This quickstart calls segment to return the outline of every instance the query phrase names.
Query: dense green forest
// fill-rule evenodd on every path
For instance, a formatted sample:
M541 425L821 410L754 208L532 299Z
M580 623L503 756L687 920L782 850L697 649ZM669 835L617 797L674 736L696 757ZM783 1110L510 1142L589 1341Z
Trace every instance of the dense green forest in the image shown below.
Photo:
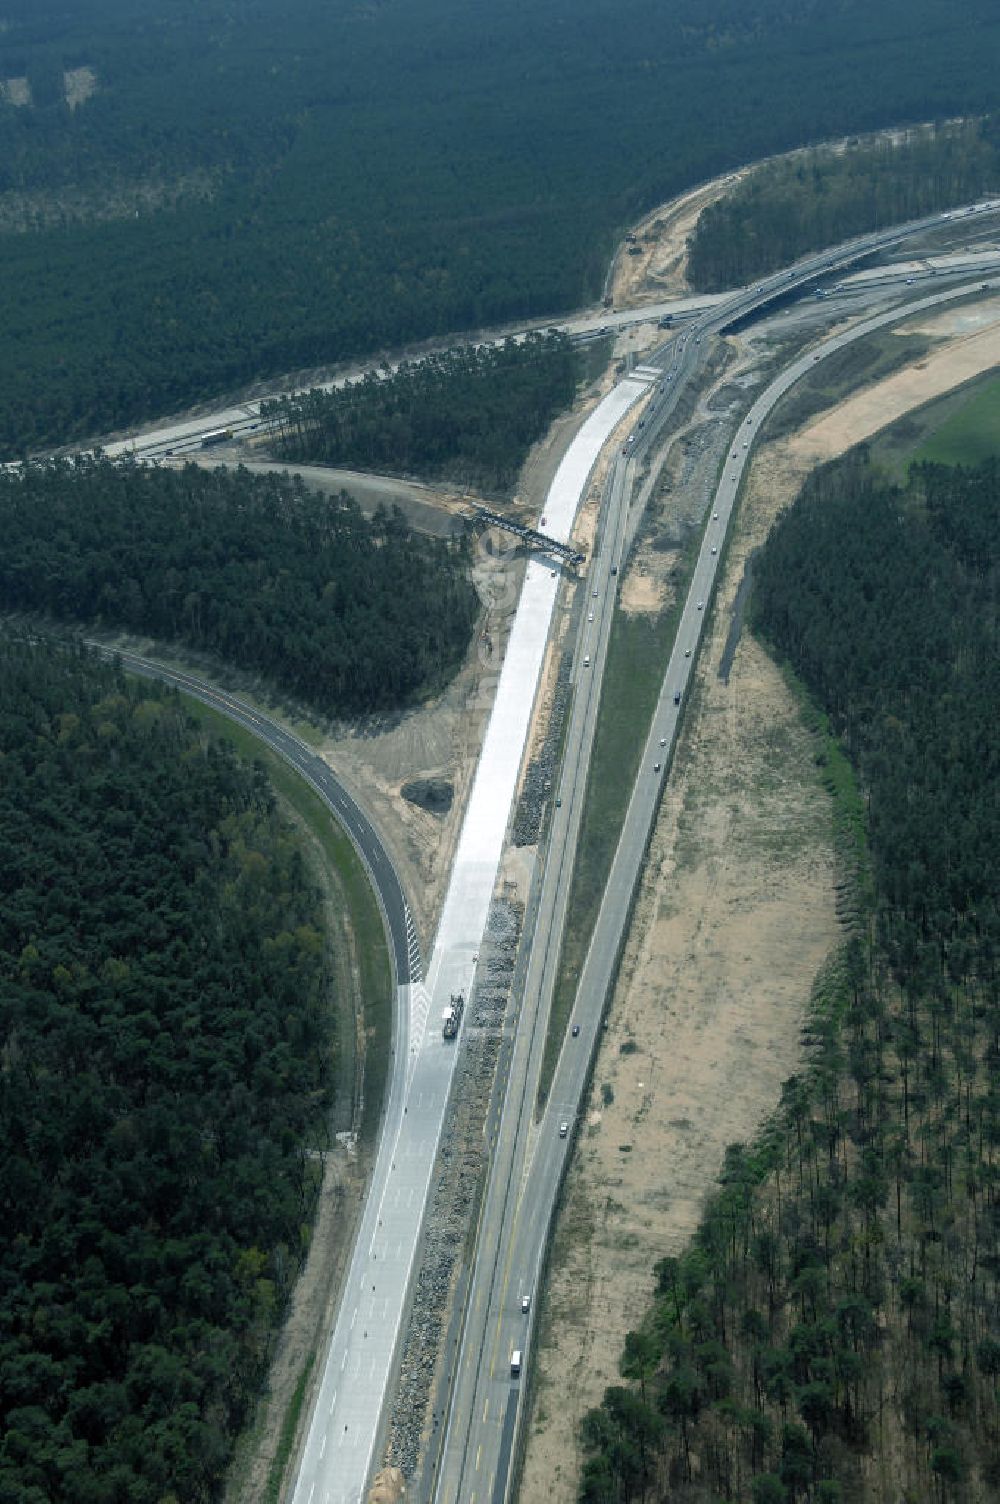
M896 146L887 141L856 146L843 153L819 148L787 161L770 162L756 169L726 196L702 211L689 247L689 275L693 286L702 291L723 291L790 264L799 256L860 234L1000 193L1000 114L978 120L921 130Z
M624 27L619 0L375 0L294 0L73 0L7 0L0 43L0 79L27 80L0 98L0 453L10 455L118 427L265 377L383 350L450 330L553 314L599 295L615 237L641 210L714 173L779 149L888 123L953 116L995 108L1000 21L994 0L967 0L957 25L952 0L756 0L632 0ZM94 91L68 104L64 74L88 69Z
M333 1041L331 986L320 899L261 770L252 771L188 720L172 695L79 652L0 637L0 1307L0 1498L13 1504L195 1504L215 1498L235 1437L260 1386L275 1330L304 1249L317 1188L316 1146L323 1146Z
M845 869L856 868L857 925L816 987L810 1065L786 1084L779 1112L756 1145L729 1148L721 1185L688 1252L657 1264L658 1294L646 1322L628 1337L621 1367L624 1379L585 1420L586 1462L580 1498L589 1501L738 1499L770 1504L988 1499L1000 1492L1000 1207L997 1154L1000 1138L997 852L1000 848L1000 634L997 615L1000 468L915 467L905 490L883 482L862 452L816 473L772 533L755 574L757 627L800 676L817 704L817 736L836 804Z
M325 716L356 715L397 709L443 686L462 662L479 609L466 542L435 539L411 533L398 509L366 520L348 496L333 500L309 493L297 479L191 466L178 470L83 458L34 464L0 476L0 520L5 542L0 557L0 608L147 634L210 653L238 668L264 675L274 689L294 696Z
M317 462L448 480L489 493L511 490L531 445L545 434L553 418L571 405L582 370L582 361L567 337L554 331L496 345L467 345L404 364L386 376L371 374L334 392L315 391L262 404L261 413L270 430L271 445L280 458L296 463Z

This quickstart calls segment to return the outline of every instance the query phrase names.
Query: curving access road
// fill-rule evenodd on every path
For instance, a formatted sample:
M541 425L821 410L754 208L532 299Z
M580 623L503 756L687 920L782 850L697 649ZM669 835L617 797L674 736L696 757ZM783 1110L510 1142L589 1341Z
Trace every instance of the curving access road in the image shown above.
M171 685L198 699L254 734L300 774L314 789L349 836L371 879L383 916L390 947L396 986L402 988L420 981L421 964L419 946L400 879L381 839L369 819L323 760L299 738L271 718L232 695L191 674L172 669L142 656L109 648L92 640L89 644L107 657L117 659L127 671Z

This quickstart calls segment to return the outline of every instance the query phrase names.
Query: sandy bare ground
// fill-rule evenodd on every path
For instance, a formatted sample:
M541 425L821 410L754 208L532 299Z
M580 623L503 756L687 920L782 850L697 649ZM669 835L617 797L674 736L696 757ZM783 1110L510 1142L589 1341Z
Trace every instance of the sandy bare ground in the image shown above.
M665 579L649 570L648 572L638 564L629 571L621 591L620 602L623 610L630 614L657 614L666 603L668 587Z
M581 1418L619 1378L617 1363L627 1331L640 1323L652 1296L654 1261L685 1248L715 1181L728 1143L750 1139L777 1102L782 1083L801 1063L800 1030L815 973L838 940L828 799L816 780L812 746L777 670L757 642L745 635L737 648L728 687L717 676L734 596L749 550L764 540L778 510L792 500L808 472L922 403L992 367L1000 357L1000 311L986 304L936 317L921 327L947 341L920 362L847 400L797 435L761 450L747 484L685 729L661 812L579 1144L556 1229L550 1281L533 1362L534 1401L520 1498L566 1504L576 1500L582 1459L577 1435ZM642 609L648 589L640 550L629 609Z
M673 295L682 295L690 290L687 278L687 242L703 209L723 196L741 174L728 174L709 182L654 210L637 224L633 232L634 244L623 247L616 260L610 291L614 308L632 307Z
M789 444L791 455L813 465L833 458L851 445L868 438L913 409L1000 364L1000 299L990 299L973 308L954 310L897 327L897 333L925 333L944 340L940 348L931 351L924 359L845 400L806 426Z
M729 1142L750 1137L799 1061L801 1017L814 975L838 937L828 802L817 784L810 743L778 672L753 640L741 642L727 687L716 673L745 551L765 534L778 493L770 484L746 513L701 665L697 696L658 825L622 973L594 1077L594 1089L557 1229L551 1282L534 1362L535 1402L521 1498L574 1501L581 1460L577 1440L578 1421L618 1377L617 1362L627 1330L638 1324L649 1302L655 1260L684 1248Z

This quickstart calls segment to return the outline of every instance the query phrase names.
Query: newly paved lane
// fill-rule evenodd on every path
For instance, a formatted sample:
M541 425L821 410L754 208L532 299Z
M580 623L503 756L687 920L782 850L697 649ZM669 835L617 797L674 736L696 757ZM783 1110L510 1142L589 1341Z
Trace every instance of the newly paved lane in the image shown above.
M360 1504L384 1423L383 1410L392 1375L433 1167L445 1116L457 1049L442 1037L441 1016L453 993L469 997L498 872L559 585L558 572L548 560L533 559L528 566L458 844L425 985L409 988L409 1005L397 1037L397 1059L405 1062L405 1071L395 1070L378 1156L338 1318L320 1378L294 1492L294 1504ZM581 427L557 471L545 503L546 533L562 541L568 540L590 473L610 433L648 388L642 380L624 380L609 393Z
M477 1236L483 1255L473 1270L460 1349L453 1376L452 1404L436 1488L442 1504L464 1499L462 1476L470 1498L489 1498L492 1455L484 1456L479 1440L471 1453L467 1440L473 1428L472 1406L479 1403L483 1421L513 1433L517 1396L508 1395L510 1351L495 1352L487 1329L494 1315L488 1296L500 1270L506 1271L510 1232L506 1222L508 1206L517 1195L524 1166L524 1148L530 1133L550 997L556 973L574 850L582 812L591 747L615 603L618 565L622 558L627 520L626 459L619 451L608 474L600 537L579 590L585 593L585 609L575 644L572 699L565 732L563 759L551 816L544 873L525 923L532 926L538 942L530 947L523 983L518 989L523 999L503 1063L507 1070L486 1128L494 1137L490 1178ZM537 1283L537 1271L530 1263L516 1267L508 1283L515 1317L525 1324L519 1308L524 1295L531 1296Z

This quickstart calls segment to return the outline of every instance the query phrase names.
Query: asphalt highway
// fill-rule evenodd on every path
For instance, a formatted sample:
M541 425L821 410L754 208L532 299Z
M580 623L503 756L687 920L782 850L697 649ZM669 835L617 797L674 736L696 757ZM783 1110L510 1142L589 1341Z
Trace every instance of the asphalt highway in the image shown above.
M504 1271L515 1320L528 1327L520 1302L538 1287L541 1247L509 1265L513 1228L508 1220L538 1136L533 1121L550 1006L555 985L600 696L615 609L619 576L635 521L629 510L636 464L655 428L668 420L682 388L681 372L697 363L695 348L688 355L675 340L659 356L634 371L650 380L649 396L626 442L617 448L605 486L600 530L593 556L578 589L583 592L583 607L574 648L573 695L565 733L561 770L551 813L544 868L526 925L535 936L517 992L523 1000L502 1061L505 1073L487 1123L493 1149L490 1183L483 1205L477 1240L485 1255L473 1272L459 1354L452 1376L452 1403L436 1478L436 1498L444 1504L468 1498L491 1499L494 1479L488 1448L470 1440L475 1430L472 1406L480 1404L481 1425L498 1427L501 1451L512 1435L517 1409L516 1385L508 1394L510 1354L491 1345L487 1328L493 1314L488 1287Z
M497 1134L492 1172L480 1219L477 1260L469 1282L464 1332L454 1373L450 1410L433 1495L438 1504L501 1504L509 1495L518 1429L524 1420L520 1400L530 1368L536 1294L550 1226L604 1013L609 1001L638 880L668 770L732 512L760 424L785 393L820 361L853 341L920 311L968 296L968 284L894 306L811 349L791 362L756 400L732 437L693 575L579 984L569 1030L565 1038L542 1119L533 1123L536 1085L567 900L597 702L594 680L581 682L580 671L559 791L563 805L554 815L517 1036L512 1045L504 1112L490 1125ZM620 560L628 514L623 463L619 460L609 488L607 532L618 540L606 557L603 547L590 568L598 592L586 601L595 608L592 660L595 677L601 670L614 605L606 570ZM647 408L647 423L628 447L631 458L654 443L656 403L694 372L704 337L728 325L733 316L729 307L715 310L679 340L659 394ZM521 1353L521 1374L512 1374L511 1355ZM754 297L769 301L766 285Z
M482 1392L483 1424L491 1422L512 1437L517 1397L504 1395L511 1353L495 1354L486 1328L491 1314L487 1291L502 1269L517 1316L524 1296L531 1298L537 1284L538 1267L530 1263L509 1270L510 1229L506 1213L522 1182L526 1147L530 1139L551 994L558 966L559 947L569 895L572 861L582 816L588 768L615 605L618 567L622 557L627 518L626 457L617 455L607 482L600 543L581 584L585 605L574 654L574 692L565 734L562 769L552 807L546 864L535 908L528 918L537 941L530 947L526 973L518 990L523 999L515 1028L507 1030L506 1085L497 1095L486 1126L492 1142L492 1167L476 1241L485 1258L477 1262L453 1380L455 1387L436 1495L444 1504L459 1499L490 1498L487 1473L478 1478L482 1457L479 1443L472 1458L462 1440L472 1429L471 1407Z
M731 322L744 316L795 285L828 275L878 251L885 251L948 221L950 229L976 224L1000 210L1000 199L958 209L945 216L936 214L884 231L858 237L834 249L803 258L793 268L767 278L737 294L700 295L671 299L634 309L589 311L549 325L533 324L530 328L551 327L581 339L605 332L620 332L641 323L667 318L701 324L716 311L725 310ZM124 440L113 440L102 446L109 457L131 456L147 460L188 457L203 450L205 437L229 432L235 442L253 437L261 427L259 400L248 400L199 418L177 419ZM330 390L364 374L361 368L320 386ZM516 337L527 330L503 330L486 340ZM937 270L945 270L947 258L937 258ZM932 266L914 275L927 275ZM456 334L452 342L459 342L463 336ZM987 258L983 267L995 264Z
M458 993L472 1001L479 955L495 890L537 687L548 648L551 618L559 586L552 560L535 557L529 562L507 641L495 698L469 796L424 986L411 987L397 1022L396 1061L382 1135L342 1300L318 1376L293 1494L294 1504L354 1504L363 1497L384 1431L415 1261L439 1143L447 1121L449 1095L459 1043L443 1036L442 1012ZM554 476L546 500L547 532L561 543L568 537L591 472L606 442L649 388L644 378L626 378L613 386L579 427Z

